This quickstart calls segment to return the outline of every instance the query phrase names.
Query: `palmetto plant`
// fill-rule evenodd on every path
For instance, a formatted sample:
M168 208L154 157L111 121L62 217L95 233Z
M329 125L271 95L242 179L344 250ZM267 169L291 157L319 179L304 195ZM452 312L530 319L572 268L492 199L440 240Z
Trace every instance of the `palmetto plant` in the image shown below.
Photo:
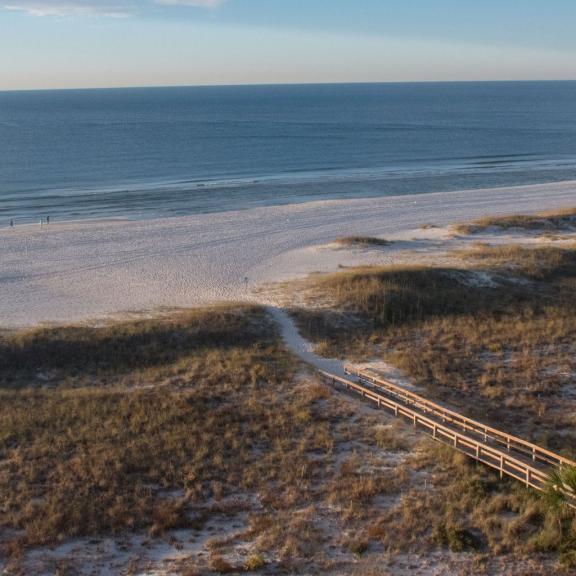
M547 482L546 488L544 492L544 498L549 508L560 516L571 515L576 514L576 467L572 466L562 466L550 473Z

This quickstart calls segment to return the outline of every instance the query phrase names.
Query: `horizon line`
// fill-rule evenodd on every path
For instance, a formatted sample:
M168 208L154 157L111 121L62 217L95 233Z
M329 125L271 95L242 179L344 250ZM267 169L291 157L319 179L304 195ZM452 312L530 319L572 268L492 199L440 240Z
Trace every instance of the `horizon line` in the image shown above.
M543 83L553 83L576 82L576 78L561 78L557 79L518 79L504 80L500 79L466 80L424 80L386 81L359 81L347 82L343 81L327 82L285 82L237 83L197 84L174 84L110 86L65 87L45 88L16 88L0 89L0 93L39 92L68 91L128 90L151 89L190 88L228 88L251 87L327 86L376 85L443 84L483 84L490 83L494 84Z

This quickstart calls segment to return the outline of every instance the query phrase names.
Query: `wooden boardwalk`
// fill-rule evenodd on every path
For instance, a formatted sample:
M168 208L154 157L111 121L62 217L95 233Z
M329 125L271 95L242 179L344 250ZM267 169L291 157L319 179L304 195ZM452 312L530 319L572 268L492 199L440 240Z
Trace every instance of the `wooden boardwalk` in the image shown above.
M347 366L345 370L349 378L344 378L325 372L320 373L323 379L333 385L342 387L351 392L356 393L393 413L397 417L406 419L416 428L425 432L437 441L446 444L480 462L499 471L501 477L506 475L522 482L527 486L540 491L544 490L547 484L550 472L562 466L576 466L575 462L527 441L478 422L383 379L376 373Z

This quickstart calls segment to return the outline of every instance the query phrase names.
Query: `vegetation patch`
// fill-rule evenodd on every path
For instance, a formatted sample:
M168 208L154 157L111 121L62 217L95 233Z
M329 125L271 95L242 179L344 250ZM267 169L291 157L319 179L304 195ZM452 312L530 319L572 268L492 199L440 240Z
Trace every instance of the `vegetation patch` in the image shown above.
M124 530L149 529L154 535L176 527L187 527L197 521L189 514L190 506L237 492L240 487L249 492L274 481L281 495L283 484L298 481L298 470L307 465L307 449L328 450L331 444L320 416L312 427L314 398L289 386L294 365L275 339L270 327L262 327L262 341L253 342L254 318L245 310L229 310L228 338L216 343L209 340L218 325L206 323L206 341L196 315L189 330L184 330L185 318L179 318L172 324L162 321L153 331L151 323L143 323L140 336L135 327L116 326L111 332L123 339L128 334L134 346L132 357L122 352L113 362L124 370L133 357L144 357L135 341L148 351L152 332L166 338L167 326L173 325L176 335L187 334L195 344L191 351L184 342L170 365L162 362L164 385L138 389L109 385L111 366L96 364L90 387L60 387L55 389L19 388L0 392L0 529L17 530L19 543L26 546L52 543L71 537L118 533ZM32 344L31 350L51 348L51 332L15 340ZM100 359L100 348L82 340L82 346ZM58 361L57 367L69 368L65 360ZM90 356L85 363L90 374L92 366ZM97 335L96 342L102 346L103 336ZM181 494L175 498L167 498L166 493ZM61 333L57 331L56 341L60 347ZM103 386L94 375L101 374Z
M3 342L3 362L10 375L0 393L0 561L10 557L10 571L35 574L25 561L30 548L59 545L72 538L116 537L125 540L132 534L148 534L150 545L162 538L172 542L175 529L194 534L211 528L213 520L241 514L244 531L236 529L212 539L204 546L206 554L184 563L183 573L258 571L268 567L293 572L304 564L315 565L324 557L323 547L342 531L345 521L363 522L376 498L400 489L394 472L372 468L375 428L381 416L357 418L352 403L344 402L323 385L302 375L296 362L284 349L275 328L260 308L230 307L178 314L173 317L94 328L75 327L9 334ZM327 533L322 518L327 506L335 506L335 533ZM226 552L238 542L250 552L243 558ZM394 438L382 436L378 441L378 451L386 454ZM172 348L157 360L149 360L147 356L167 344ZM35 377L38 370L54 372L48 385ZM57 354L69 340L75 353L69 358ZM81 560L67 559L73 572ZM19 358L33 363L33 368L19 365Z
M366 361L381 354L388 363L402 370L432 398L450 403L468 415L524 435L552 448L572 453L571 431L576 423L573 407L574 398L567 393L576 385L576 298L576 248L531 248L508 246L495 248L479 247L464 256L473 267L465 270L427 267L375 267L354 270L313 279L309 289L315 298L329 302L335 310L299 308L295 314L301 328L324 355ZM333 330L332 319L336 313L353 316L364 323L344 329ZM482 282L486 274L493 282Z
M311 294L319 296L337 310L353 313L379 326L395 327L436 315L465 313L472 309L490 307L498 305L491 291L475 288L475 275L469 271L418 266L388 266L363 268L323 276L314 280L311 289Z
M342 247L360 248L381 247L385 247L394 243L391 241L374 237L352 236L342 237L335 240L336 244Z
M559 558L567 558L565 550L575 550L576 524L573 512L560 516L543 497L537 497L517 482L499 479L497 474L446 447L426 441L426 449L413 455L412 465L428 471L432 480L426 487L413 487L404 492L397 504L381 512L380 516L370 524L366 532L371 542L378 541L389 550L400 552L419 549L430 551L438 547L455 552L477 552L494 556L510 554L523 555L552 552Z
M530 280L537 280L544 281L536 287L541 291L546 289L545 281L549 283L557 280L574 278L576 266L576 244L559 247L548 246L530 247L514 244L510 244L498 246L491 246L483 244L477 244L468 250L462 250L458 254L474 266L494 271L499 274L506 274L516 276Z
M263 310L255 307L221 307L186 311L159 318L125 322L112 322L103 326L62 326L3 333L0 337L0 388L11 388L38 386L89 386L93 383L99 385L135 385L166 380L166 367L174 374L179 364L183 370L189 370L193 363L202 363L210 354L223 350L269 344L275 338L273 327Z
M455 231L462 234L471 234L492 229L508 230L515 229L544 232L573 231L576 227L576 208L556 211L550 211L532 215L516 215L496 217L486 217L475 221L471 223L459 224L454 226Z

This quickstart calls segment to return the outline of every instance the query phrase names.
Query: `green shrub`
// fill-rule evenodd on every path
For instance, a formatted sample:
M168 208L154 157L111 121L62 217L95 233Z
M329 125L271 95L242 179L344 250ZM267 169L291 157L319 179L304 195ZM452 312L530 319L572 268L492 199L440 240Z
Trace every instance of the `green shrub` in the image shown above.
M476 537L468 530L444 524L438 524L433 529L433 533L432 538L435 543L441 546L449 548L453 552L462 552L470 550L477 550L479 547L479 543Z
M266 562L262 555L256 553L252 553L248 558L245 563L244 567L246 571L252 572L257 571L262 569L266 566Z

